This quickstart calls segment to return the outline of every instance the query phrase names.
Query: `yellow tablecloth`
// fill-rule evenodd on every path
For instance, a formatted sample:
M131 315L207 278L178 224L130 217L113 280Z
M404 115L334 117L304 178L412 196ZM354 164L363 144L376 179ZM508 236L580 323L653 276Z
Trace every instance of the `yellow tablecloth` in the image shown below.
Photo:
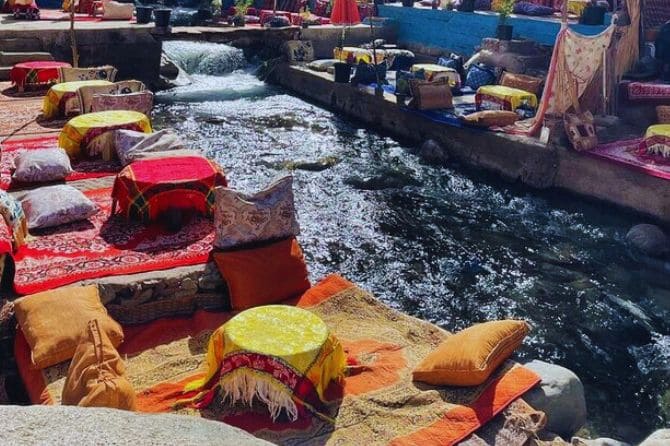
M457 71L452 68L450 68L435 64L413 64L410 70L412 72L424 71L426 80L431 81L436 80L444 76L448 78L451 86L454 87L460 85L460 76Z
M568 0L567 9L569 13L572 13L581 16L583 11L590 2L588 1L590 0Z
M536 95L519 89L497 85L488 85L480 87L477 91L475 98L476 105L478 110L505 110L514 111L524 104L536 110L538 103Z
M75 96L78 89L83 86L93 86L110 85L113 83L105 80L89 80L85 81L78 81L59 83L52 86L47 93L43 101L42 111L45 118L50 119L63 114L65 101Z
M362 61L371 65L373 58L373 51L371 50L355 47L346 47L340 48L336 47L333 51L335 59L352 64L355 64ZM376 50L377 62L379 64L383 62L385 58L385 54L384 50Z
M146 115L135 111L115 110L84 114L77 116L69 120L63 128L59 136L59 146L63 148L71 158L80 158L82 149L88 148L89 152L103 153L107 147L90 147L100 145L107 146L107 142L101 141L106 134L113 130L122 129L141 131L148 133L152 131L149 119Z
M247 401L257 398L266 404L274 420L284 410L291 420L297 419L299 411L303 408L315 411L323 400L324 392L330 382L343 376L346 364L346 356L340 343L329 331L324 322L313 313L296 307L279 305L270 305L250 309L238 314L214 332L210 338L206 357L207 373L205 378L188 384L186 390L204 390L193 400L211 402L213 392L220 388L225 398L229 398L233 403L238 400Z
M643 142L644 149L645 148L649 154L661 155L666 158L670 157L670 124L658 124L648 127Z

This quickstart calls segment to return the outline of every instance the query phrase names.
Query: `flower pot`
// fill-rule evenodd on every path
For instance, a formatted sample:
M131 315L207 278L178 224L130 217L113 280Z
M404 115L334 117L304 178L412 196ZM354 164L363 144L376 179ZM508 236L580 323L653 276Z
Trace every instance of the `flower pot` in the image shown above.
M497 27L496 36L498 39L507 41L512 40L513 32L513 26L511 25L498 25Z
M413 7L414 5L414 0L402 0L402 3L403 7Z
M165 28L169 26L170 22L170 18L172 10L170 9L156 9L153 11L155 26L158 27Z
M459 6L458 7L458 11L461 12L474 12L475 8L475 0L462 0Z
M588 5L584 9L580 20L582 24L587 25L603 25L606 11L606 8L600 6Z
M349 83L351 75L351 66L346 63L342 62L338 62L334 64L334 81L337 83Z
M136 6L136 20L138 24L146 24L151 22L153 8L148 6Z

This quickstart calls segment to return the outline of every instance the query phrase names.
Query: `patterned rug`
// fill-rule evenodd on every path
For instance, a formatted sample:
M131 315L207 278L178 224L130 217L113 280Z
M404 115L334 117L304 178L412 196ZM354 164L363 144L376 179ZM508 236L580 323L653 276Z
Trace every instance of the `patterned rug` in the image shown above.
M102 209L90 219L48 229L31 231L28 242L14 253L15 268L14 289L19 294L30 294L88 279L144 272L204 263L208 261L214 237L212 221L203 217L195 217L178 232L168 233L155 226L149 226L127 221L118 215L110 218L112 201L110 188L86 191L84 193Z
M585 153L590 156L610 161L639 171L654 177L670 180L670 161L657 156L652 156L640 151L640 145L644 139L641 138L629 140L621 141L600 145L593 150Z
M662 104L667 104L670 100L670 84L647 82L629 82L624 84L627 99L632 102L652 102Z
M42 98L29 98L27 99L19 99L7 101L3 101L0 107L0 143L9 136L38 134L60 132L60 130L67 121L66 119L47 121L41 117L41 111Z
M18 155L27 151L48 148L58 147L58 134L52 134L40 137L21 139L9 139L0 145L0 189L5 190L16 190L33 186L40 186L44 184L21 183L12 180L12 174L14 167L14 160ZM105 161L98 159L96 160L85 160L73 164L73 173L66 178L66 181L73 181L97 178L114 175L121 169L121 165L115 161Z
M463 388L435 387L412 382L411 371L422 358L449 335L434 325L391 310L372 296L339 276L333 275L316 285L293 303L318 315L342 342L351 364L346 378L341 383L332 383L326 392L327 411L332 421L306 416L292 423L285 420L271 421L267 409L257 404L231 406L218 397L210 407L201 411L189 408L173 409L175 401L184 397L182 391L184 383L198 377L210 333L234 314L198 312L190 319L163 319L147 325L125 328L125 342L118 348L126 362L128 378L136 389L138 409L144 412L176 412L221 421L243 428L256 436L277 444L324 445L377 444L437 446L452 445L464 439L492 419L539 382L539 377L533 372L509 360L482 386ZM30 352L23 335L16 337L15 352L21 375L34 403L58 404L68 367L67 362L41 371L30 368ZM517 401L507 412L517 419L515 425L525 427L517 432L516 441L496 444L522 444L539 429L538 412L528 411L528 406ZM471 444L482 445L470 437ZM533 416L537 420L531 428ZM515 409L522 405L526 410Z

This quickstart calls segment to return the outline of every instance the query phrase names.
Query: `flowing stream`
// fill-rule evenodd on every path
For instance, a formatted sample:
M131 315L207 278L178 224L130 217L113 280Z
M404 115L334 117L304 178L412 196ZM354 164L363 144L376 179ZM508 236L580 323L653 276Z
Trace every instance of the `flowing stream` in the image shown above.
M537 193L455 164L445 168L426 164L413 154L415 150L347 118L307 102L256 79L239 49L209 43L165 42L164 51L190 74L194 84L160 93L154 120L157 127L172 127L224 167L232 187L256 191L282 172L292 171L302 233L300 237L313 280L336 271L370 291L391 306L454 331L481 321L511 317L529 320L534 329L517 356L520 361L537 358L575 370L585 384L591 433L635 442L670 421L670 282L667 271L656 270L634 261L623 240L627 230L641 219L613 208L584 201L560 192Z

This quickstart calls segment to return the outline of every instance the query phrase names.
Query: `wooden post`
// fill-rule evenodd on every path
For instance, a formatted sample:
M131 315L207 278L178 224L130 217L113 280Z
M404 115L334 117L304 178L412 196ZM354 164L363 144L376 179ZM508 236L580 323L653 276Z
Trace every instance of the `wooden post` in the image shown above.
M70 0L70 35L72 55L73 62L72 67L78 67L79 57L77 47L76 35L74 27L75 17L75 0Z

